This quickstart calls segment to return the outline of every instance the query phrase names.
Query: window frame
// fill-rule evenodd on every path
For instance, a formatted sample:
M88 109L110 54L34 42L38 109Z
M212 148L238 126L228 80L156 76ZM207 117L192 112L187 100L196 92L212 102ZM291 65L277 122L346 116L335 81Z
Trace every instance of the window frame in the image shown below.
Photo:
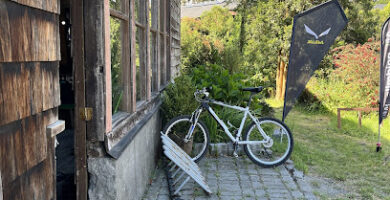
M170 53L170 32L169 25L171 0L126 0L122 0L124 8L117 10L109 6L109 18L113 17L125 22L124 24L122 42L122 65L124 93L121 108L116 114L106 112L106 115L110 115L107 119L106 123L110 124L111 128L107 132L107 138L116 138L116 143L119 137L123 137L124 134L123 129L129 130L136 125L137 121L144 118L149 111L153 110L153 107L159 105L159 95L169 82L170 78ZM140 76L139 83L137 82L136 51L136 40L137 28L142 30L142 38L140 41ZM137 103L137 84L140 84L142 98ZM139 3L138 12L138 17L135 9L136 1ZM111 87L111 77L109 77L109 82L105 85ZM108 106L112 106L113 102L106 101ZM109 42L107 50L111 51ZM161 42L160 35L164 36ZM109 94L108 89L106 88L106 94ZM152 50L152 43L155 45ZM164 5L162 10L160 5ZM163 15L160 14L163 9ZM109 71L111 72L111 65Z
M117 10L110 7L110 18L112 17L121 21L121 36L122 34L121 41L121 49L122 53L121 57L122 77L122 82L124 90L123 98L120 107L120 111L125 112L131 112L131 104L130 106L131 98L131 89L128 84L125 84L130 82L129 78L131 78L130 73L131 75L130 60L130 50L129 46L130 42L129 40L130 38L129 27L130 21L129 0L122 0L121 10ZM111 116L114 116L116 113L111 112ZM111 51L111 46L109 46L109 50ZM110 74L112 73L110 65ZM109 84L112 88L112 82ZM113 105L111 101L111 109ZM110 82L112 80L110 76ZM112 99L112 93L110 97Z

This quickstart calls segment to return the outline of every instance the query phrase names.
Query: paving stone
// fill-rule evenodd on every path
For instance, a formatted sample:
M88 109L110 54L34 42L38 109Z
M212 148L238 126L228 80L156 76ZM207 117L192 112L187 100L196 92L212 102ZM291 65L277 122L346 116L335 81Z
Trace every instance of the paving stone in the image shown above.
M253 196L250 197L244 196L244 200L257 200L257 198Z
M304 197L303 193L297 190L293 191L291 191L292 197L295 199L300 199L304 198Z
M247 188L253 188L252 183L251 181L240 181L241 188L244 188L242 189Z
M255 193L256 197L261 196L265 196L267 194L265 190L263 189L259 190L255 190Z
M313 194L305 194L305 199L312 200L317 200L318 198Z
M253 189L249 188L242 188L242 193L244 197L245 197L249 196L254 197L255 193L255 191Z
M268 193L270 197L286 198L292 198L288 190L283 190L273 189L271 190L267 190L267 194Z
M251 180L249 175L240 175L239 178L241 181L250 181Z
M201 169L213 194L209 196L192 180L184 186L180 193L182 199L194 199L198 200L209 199L215 200L244 199L255 199L259 200L268 199L317 199L313 194L311 186L304 178L298 179L296 183L291 174L285 166L281 166L274 168L263 168L253 163L247 158L241 157L237 159L230 157L220 157L216 158L206 158L199 163ZM143 199L160 200L169 199L169 194L164 170L158 169L155 176L152 180L151 184Z
M219 197L215 196L208 196L210 197L206 196L198 196L193 199L198 200L219 200Z
M226 182L233 182L231 181L236 182L240 181L239 180L239 177L237 175L233 177L231 176L227 176L227 177L223 175L222 175L220 179L219 180Z
M222 200L242 200L245 198L241 196L242 195L238 196L226 195L221 195L220 198Z
M160 200L170 200L170 199L169 195L158 195L157 199Z
M297 179L303 179L304 177L304 175L302 171L295 170L293 174L294 178Z
M260 175L279 175L279 173L273 169L271 168L264 168L259 170L258 170Z
M264 189L265 186L264 185L262 182L252 182L252 187L255 189Z
M241 192L241 187L237 184L219 184L219 188L221 192L224 191L240 192Z

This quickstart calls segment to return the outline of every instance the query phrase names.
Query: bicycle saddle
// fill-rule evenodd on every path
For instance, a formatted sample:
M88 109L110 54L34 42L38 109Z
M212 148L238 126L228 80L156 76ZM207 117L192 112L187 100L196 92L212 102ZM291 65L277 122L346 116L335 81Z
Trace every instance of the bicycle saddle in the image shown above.
M261 86L257 87L255 87L243 88L242 91L248 91L254 93L258 93L262 91L263 89L263 87Z

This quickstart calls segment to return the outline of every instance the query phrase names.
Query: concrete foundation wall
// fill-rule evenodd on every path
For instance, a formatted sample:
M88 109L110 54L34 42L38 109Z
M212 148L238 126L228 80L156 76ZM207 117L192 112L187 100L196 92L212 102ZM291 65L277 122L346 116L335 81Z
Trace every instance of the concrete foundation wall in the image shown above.
M161 124L161 122L158 111L153 116L143 127L140 131L126 148L118 160L107 157L99 158L88 158L89 184L89 189L88 193L90 199L113 200L118 200L127 199L136 200L141 199L150 180L151 175L156 165L156 159L160 151L159 147Z

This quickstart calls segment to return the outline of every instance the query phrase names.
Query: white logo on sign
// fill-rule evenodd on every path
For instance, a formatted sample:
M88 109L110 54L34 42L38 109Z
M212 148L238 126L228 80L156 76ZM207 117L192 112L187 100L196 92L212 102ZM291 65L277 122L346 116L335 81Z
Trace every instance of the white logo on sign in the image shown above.
M319 39L321 37L328 35L331 29L332 28L329 28L321 33L322 34L318 35L305 24L304 23L305 29L305 31L309 34L315 37L315 39Z

